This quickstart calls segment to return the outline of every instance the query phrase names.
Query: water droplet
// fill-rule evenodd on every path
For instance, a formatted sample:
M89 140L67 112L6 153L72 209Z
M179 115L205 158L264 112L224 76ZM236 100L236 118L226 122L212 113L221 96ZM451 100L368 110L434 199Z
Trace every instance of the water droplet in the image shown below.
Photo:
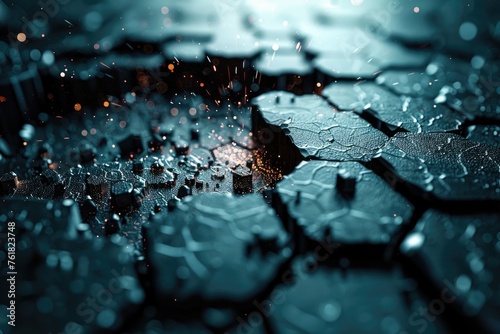
M485 61L483 57L476 55L471 60L471 66L476 69L479 69L483 67L485 63Z
M107 328L111 327L114 323L116 319L116 315L114 311L110 309L105 309L105 310L98 314L97 318L96 319L98 324L103 328Z
M422 233L418 232L414 232L410 234L406 237L406 238L401 245L401 251L406 254L410 255L417 250L422 246L425 240L425 236Z
M320 308L320 314L321 316L325 321L332 322L338 319L341 313L341 306L338 302L331 300L330 302L323 304Z
M462 39L466 41L470 41L474 39L476 37L477 33L477 28L475 24L471 22L463 22L459 29L459 34Z
M457 279L455 284L457 288L458 289L463 292L466 293L470 290L471 286L471 281L469 277L465 275L460 275Z

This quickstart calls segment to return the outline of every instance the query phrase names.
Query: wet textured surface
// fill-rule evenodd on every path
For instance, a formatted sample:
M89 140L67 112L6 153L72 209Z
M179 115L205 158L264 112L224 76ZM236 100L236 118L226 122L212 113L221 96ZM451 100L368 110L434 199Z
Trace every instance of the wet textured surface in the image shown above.
M424 197L433 196L442 200L458 200L462 201L473 200L500 200L500 182L498 178L500 165L500 150L496 147L474 142L454 134L434 134L396 134L381 151L380 160L382 164L388 163L387 167L392 170L396 177L419 188Z
M490 125L477 125L469 127L468 132L467 139L477 142L488 144L494 146L500 147L500 126Z
M307 237L317 241L325 241L333 244L348 245L376 245L388 243L393 235L403 224L408 223L412 213L412 206L402 197L396 193L381 179L358 163L338 163L322 161L303 162L290 174L277 184L277 192L287 206L290 216L295 219ZM354 185L346 185L351 179ZM376 196L373 189L377 189Z
M500 271L500 263L498 259L498 253L500 249L500 235L498 231L498 223L500 218L499 214L460 215L443 213L438 211L429 211L420 220L412 233L410 233L401 245L401 251L415 267L430 278L436 288L442 291L441 295L447 297L442 302L453 305L464 317L475 317L479 327L486 331L498 328L499 324L498 314L500 306L498 300L500 289L499 275Z
M409 280L404 280L397 271L367 270L353 269L346 273L340 270L320 268L310 259L294 262L295 274L288 275L287 280L283 285L271 293L271 297L273 312L271 319L277 333L331 333L355 331L357 333L419 333L424 326L412 327L411 323L421 320L417 312L419 308L423 308L424 302L414 291L414 283ZM446 333L447 331L439 320L432 323L425 324L425 333Z
M436 57L426 66L425 70L409 70L389 71L382 74L377 78L377 82L384 84L387 88L404 95L424 97L433 100L437 103L445 104L454 109L473 119L499 119L498 98L499 76L499 66L497 61L489 62L484 57L476 56L471 58L470 63L451 57L447 58L441 55Z
M47 201L26 201L6 199L1 201L2 209L7 215L1 215L1 232L6 234L10 231L7 221L16 221L17 241L17 271L23 275L16 299L19 319L28 319L35 313L44 315L16 325L16 329L22 332L37 332L41 328L54 331L67 331L71 328L79 332L95 332L101 330L116 330L125 322L126 318L139 310L145 296L134 267L134 249L122 238L117 236L111 240L93 237L87 225L81 223L77 207L71 200L66 200L62 203ZM2 280L1 287L5 291L9 282ZM19 205L25 206L30 209L19 211Z
M322 93L329 101L341 110L355 110L363 117L368 118L373 117L379 121L384 122L388 130L397 129L418 133L423 132L446 132L458 130L466 117L442 105L436 104L431 100L426 100L418 97L398 96L393 94L382 87L370 82L364 82L359 84L343 83L335 83L331 84L324 89Z
M250 298L262 290L272 281L280 266L291 254L291 250L286 244L288 237L272 209L267 207L263 199L254 194L244 197L235 197L228 195L209 194L197 196L178 204L172 213L166 216L158 215L146 228L144 237L145 241L146 258L155 273L153 280L157 297L179 303L189 301L199 303L200 299L209 301L226 300L241 302ZM170 269L177 268L175 272Z
M260 96L252 102L256 107L256 112L259 112L268 124L280 127L298 149L304 157L309 157L328 160L343 161L366 161L371 159L387 140L384 134L376 130L368 123L352 112L337 112L323 100L316 96L294 96L287 93L272 92ZM355 142L351 141L353 137L360 138Z

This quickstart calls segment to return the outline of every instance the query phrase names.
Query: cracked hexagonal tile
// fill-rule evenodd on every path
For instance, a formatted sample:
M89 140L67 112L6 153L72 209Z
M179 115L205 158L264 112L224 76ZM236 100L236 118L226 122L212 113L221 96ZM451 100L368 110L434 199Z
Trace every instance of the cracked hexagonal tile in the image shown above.
M269 92L252 100L255 107L254 112L253 134L262 142L262 135L267 131L271 137L279 135L280 131L286 135L294 146L290 149L283 145L275 148L280 155L285 157L290 150L298 149L303 157L317 158L326 160L347 161L370 161L374 155L387 141L387 137L381 132L375 129L368 123L352 112L338 112L319 96L312 95L296 96L292 94L283 92Z
M470 64L453 58L449 58L439 55L434 58L424 71L419 70L413 71L387 71L377 77L377 82L384 85L399 94L424 97L428 99L433 99L435 103L445 104L453 109L461 111L471 119L500 119L500 110L498 94L500 66L497 62L489 62L480 56L474 56L470 62Z
M199 304L201 300L208 302L222 300L238 303L253 297L263 290L274 278L281 264L292 254L287 244L288 236L274 212L258 195L249 195L238 197L226 194L207 193L192 197L188 197L178 203L174 211L156 217L152 223L144 229L146 257L154 271L154 290L161 303L182 303L191 302Z
M345 82L343 83L333 83L324 88L322 93L330 102L342 110L355 110L363 117L369 120L374 118L384 124L378 124L378 128L387 131L400 128L412 132L439 132L454 131L458 130L465 119L464 115L460 113L452 111L448 107L417 97L397 96L387 90L383 87L371 82L359 82L354 84Z
M494 333L500 331L500 261L498 255L500 251L500 228L498 224L500 217L499 213L451 214L432 210L425 213L413 231L406 237L401 246L401 252L410 260L409 264L431 281L446 299L442 302L454 304L461 316L474 317L480 331Z
M323 55L313 60L313 66L321 73L330 77L341 79L373 79L382 71L383 67L362 57L357 56L351 57L344 57L340 55L336 57Z
M254 35L245 28L243 22L240 21L238 16L227 15L221 23L221 32L225 29L230 30L233 32L232 34L220 33L215 34L214 40L209 43L205 46L206 51L209 55L230 58L241 58L245 59L254 57L261 51L262 47L259 45L258 40Z
M283 334L302 333L416 333L446 333L450 332L439 318L432 322L422 320L417 311L425 305L425 300L415 292L415 285L413 281L404 279L398 271L356 269L352 268L348 271L319 267L308 259L294 261L293 269L284 276L284 282L272 292L267 300L259 306L270 315L271 324L275 333Z
M289 215L295 220L307 237L317 242L327 241L334 244L347 245L386 245L397 231L411 218L413 207L406 199L394 191L380 178L357 162L346 162L311 161L303 162L290 174L277 184L276 190L282 201L287 206ZM373 189L377 189L376 196Z
M7 235L9 222L15 222L15 230L17 245L15 264L19 280L16 289L16 329L22 333L36 332L42 329L56 333L63 332L81 333L118 330L128 317L137 313L145 298L144 291L139 283L139 278L134 267L134 249L124 238L117 236L110 238L93 238L88 225L81 223L77 205L72 200L56 201L41 201L14 199L2 199L0 203L0 233ZM6 291L8 282L3 278L0 287ZM2 276L8 272L7 265L2 263ZM0 252L3 256L2 262L7 262L6 252ZM33 318L35 313L43 316ZM19 209L29 207L33 210Z
M416 97L421 97L432 100L438 96L442 86L441 82L436 82L427 71L415 70L390 70L382 72L377 78L376 82L387 87L390 90L399 95L411 96ZM434 72L434 65L430 65L426 68L431 68Z
M351 70L350 77L356 74L356 61L367 60L365 67L370 70L369 75L388 68L401 68L425 66L428 62L430 57L430 51L423 49L410 49L396 43L383 39L377 39L359 26L350 27L346 25L339 24L339 18L336 22L331 25L326 25L316 26L304 21L302 29L304 29L306 40L298 46L304 51L325 60L318 62L326 64L326 59L337 60L338 64L341 60L344 60L343 64L351 64ZM345 75L350 72L346 69L342 69L338 66L339 70L338 75L342 70ZM358 75L362 73L357 72Z
M372 39L365 52L361 53L368 59L373 59L373 61L384 69L396 68L425 67L429 61L431 53L425 49L414 49L406 48L400 44L399 44L385 40Z
M399 133L390 139L386 146L381 151L378 161L384 165L387 170L386 174L393 180L398 179L403 182L410 184L417 188L417 193L425 198L453 201L481 201L488 200L496 201L500 200L500 149L496 147L474 142L455 134L436 133L413 134L409 133Z
M442 87L446 86L455 87L459 89L464 89L468 79L468 75L471 70L470 65L465 62L454 58L450 58L443 55L437 55L432 60L423 70L412 66L413 70L390 70L383 73L377 78L377 82L386 86L390 89L401 95L420 96L432 99L438 96Z
M263 54L255 61L255 69L265 75L274 77L275 76L279 76L285 74L294 74L304 76L312 73L312 68L309 61L303 56L305 55L289 50L275 52L271 51ZM276 45L272 46L276 49Z

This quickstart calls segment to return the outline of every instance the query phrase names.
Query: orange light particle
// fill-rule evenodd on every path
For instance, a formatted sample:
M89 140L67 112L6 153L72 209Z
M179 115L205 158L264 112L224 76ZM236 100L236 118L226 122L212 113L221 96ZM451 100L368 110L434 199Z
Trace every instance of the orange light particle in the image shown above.
M21 33L17 34L17 40L20 42L25 42L27 38L27 37L24 33Z

